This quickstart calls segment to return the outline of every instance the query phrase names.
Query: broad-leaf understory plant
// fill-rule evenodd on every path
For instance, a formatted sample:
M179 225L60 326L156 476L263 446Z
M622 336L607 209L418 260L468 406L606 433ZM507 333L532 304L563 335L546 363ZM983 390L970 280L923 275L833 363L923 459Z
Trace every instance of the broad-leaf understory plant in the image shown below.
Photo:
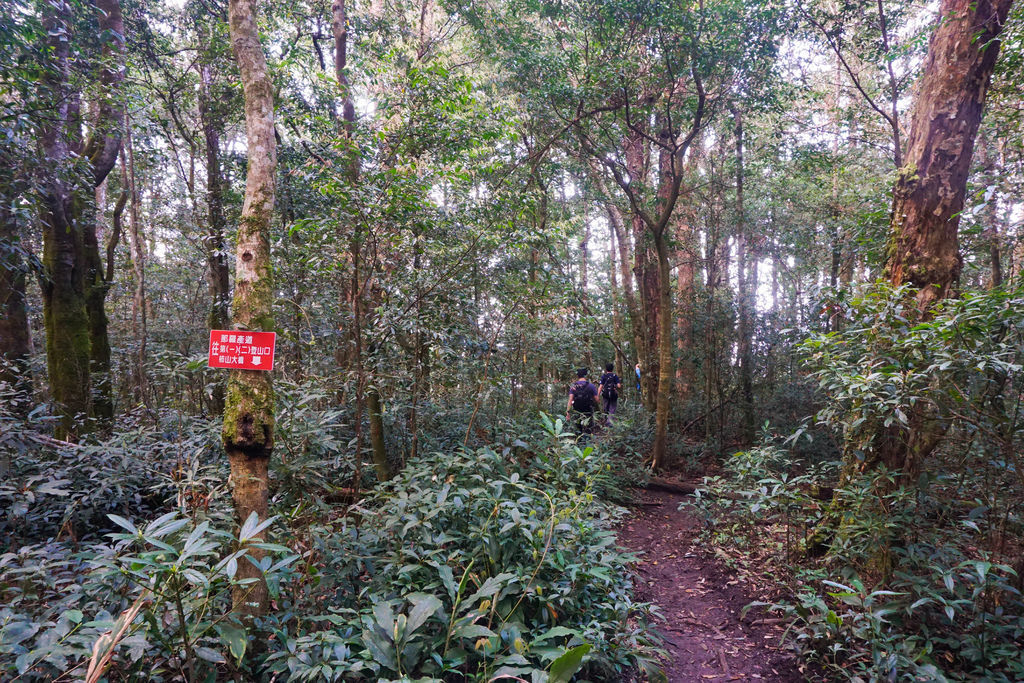
M1024 484L1021 456L1024 437L1024 292L997 290L946 301L928 317L921 317L907 291L880 285L855 302L842 330L813 337L803 344L826 402L815 421L836 439L845 460L797 458L794 442L810 433L806 427L785 440L766 433L762 446L731 458L725 477L709 480L709 496L702 499L714 542L751 534L761 544L774 535L780 564L803 559L792 578L794 596L772 606L794 620L789 636L833 678L856 680L971 680L1012 681L1024 679L1024 600L1021 593ZM866 463L885 430L910 425L915 414L942 435L916 478ZM818 557L809 540L826 538L825 555Z
M401 475L350 508L338 506L313 516L288 487L279 486L274 519L249 519L235 538L225 496L219 492L200 510L182 504L182 495L168 497L173 508L149 523L110 513L106 541L87 544L59 536L0 554L0 676L30 680L77 679L195 681L241 678L251 680L489 680L568 681L579 671L592 680L622 680L632 671L653 670L657 649L646 629L652 606L632 601L629 565L634 558L616 547L611 527L622 511L595 496L616 477L603 451L580 447L561 425L544 417L542 433L479 449L430 454L409 463ZM228 611L237 563L252 561L247 550L260 546L267 554L258 561L270 588L274 610L247 629ZM248 540L264 527L269 533L268 543Z

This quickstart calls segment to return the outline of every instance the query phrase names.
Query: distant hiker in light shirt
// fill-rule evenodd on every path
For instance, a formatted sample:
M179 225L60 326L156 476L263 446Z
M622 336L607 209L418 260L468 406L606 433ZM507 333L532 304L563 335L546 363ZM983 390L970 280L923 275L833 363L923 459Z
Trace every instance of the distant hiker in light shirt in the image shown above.
M635 373L636 389L639 395L641 389L641 367L639 362L635 366Z
M595 405L598 394L598 388L586 379L588 368L578 368L577 373L577 379L570 387L566 415L568 421L572 415L578 433L585 434L592 433L594 428L594 419Z

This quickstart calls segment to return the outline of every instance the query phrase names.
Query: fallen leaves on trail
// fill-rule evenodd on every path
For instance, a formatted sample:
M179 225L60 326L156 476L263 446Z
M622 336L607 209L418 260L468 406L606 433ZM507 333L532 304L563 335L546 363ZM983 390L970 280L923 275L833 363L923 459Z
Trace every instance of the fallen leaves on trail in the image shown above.
M632 519L619 530L620 542L642 555L636 565L641 598L657 603L666 621L658 629L665 638L665 646L671 658L663 663L669 681L720 680L764 680L776 682L803 680L788 649L772 646L769 641L780 638L781 624L740 622L739 611L754 598L744 591L752 587L746 575L729 575L727 567L735 566L742 553L721 551L711 554L693 542L700 526L687 512L678 510L679 495L658 493L637 508Z

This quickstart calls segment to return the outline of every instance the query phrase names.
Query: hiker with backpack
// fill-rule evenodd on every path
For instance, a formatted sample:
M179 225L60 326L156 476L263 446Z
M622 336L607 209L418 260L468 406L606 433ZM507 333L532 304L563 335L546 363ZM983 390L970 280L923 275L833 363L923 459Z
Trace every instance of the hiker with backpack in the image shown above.
M601 376L599 383L600 393L603 412L607 413L606 424L610 426L617 408L618 394L622 387L622 381L620 377L614 373L614 363L608 363L605 367L605 371Z
M598 388L586 379L588 372L587 368L578 368L577 373L577 380L570 386L566 417L569 421L571 414L575 413L573 422L575 422L578 433L592 433L594 428L594 415L598 393Z

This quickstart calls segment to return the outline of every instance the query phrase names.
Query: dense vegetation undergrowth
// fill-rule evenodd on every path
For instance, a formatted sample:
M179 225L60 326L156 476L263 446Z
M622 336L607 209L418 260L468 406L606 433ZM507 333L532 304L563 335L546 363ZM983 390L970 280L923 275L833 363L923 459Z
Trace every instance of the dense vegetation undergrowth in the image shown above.
M815 418L838 442L843 460L808 457L805 428L784 439L766 430L761 447L733 456L724 476L708 480L707 495L698 502L708 519L708 538L717 545L747 552L769 549L755 560L769 563L782 579L774 588L785 598L768 605L794 621L789 634L803 654L819 664L828 680L967 680L1012 681L1024 679L1024 602L1021 591L1024 529L1024 478L1020 457L1024 427L1021 403L1024 359L1024 292L996 291L945 301L932 318L921 317L902 291L879 286L854 303L842 330L813 337L803 344L827 403ZM922 414L928 419L919 429L937 428L941 439L913 482L882 466L868 466L887 428L905 426ZM824 532L828 540L824 556L816 556L812 541Z
M631 600L630 555L617 548L610 527L622 511L607 501L631 472L618 455L599 448L580 448L558 421L507 432L488 445L432 453L410 461L398 476L350 507L336 502L351 481L351 462L340 456L346 447L332 432L331 413L310 408L316 403L285 393L280 444L272 476L274 518L246 520L236 538L216 427L204 421L162 415L158 429L140 427L94 445L75 447L53 443L26 421L2 414L4 464L11 473L0 486L4 516L0 524L0 679L219 680L495 680L566 681L578 672L593 680L622 680L653 665L656 647L646 628L653 608ZM251 560L263 567L273 602L273 610L247 631L229 610L237 565ZM251 540L265 526L270 533L266 543Z

